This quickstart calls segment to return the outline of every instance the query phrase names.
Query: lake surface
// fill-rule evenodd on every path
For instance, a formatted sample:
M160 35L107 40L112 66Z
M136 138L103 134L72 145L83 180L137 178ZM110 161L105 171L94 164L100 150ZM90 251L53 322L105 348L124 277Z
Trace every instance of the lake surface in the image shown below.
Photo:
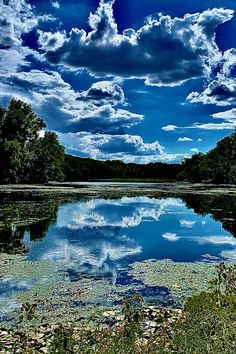
M65 201L49 199L32 200L24 201L20 200L2 203L0 207L0 257L3 261L1 266L10 261L6 256L12 257L10 271L2 274L0 282L0 315L2 320L13 314L19 306L16 299L19 294L30 292L39 284L49 284L56 280L59 273L58 283L66 280L67 288L69 283L74 284L84 279L104 281L108 284L121 287L133 283L137 285L140 283L131 278L127 271L134 262L141 262L152 259L159 260L169 259L175 262L206 262L235 261L236 257L235 218L236 198L231 196L206 196L192 195L177 197L149 196L138 195L133 197L121 196L115 199L103 198L98 196L88 199ZM148 289L142 288L142 294L148 298L160 300L160 294L162 298L169 297L169 290L158 286ZM24 270L29 266L34 269L39 269L37 276L30 269L25 277ZM21 257L15 268L14 275L14 257Z

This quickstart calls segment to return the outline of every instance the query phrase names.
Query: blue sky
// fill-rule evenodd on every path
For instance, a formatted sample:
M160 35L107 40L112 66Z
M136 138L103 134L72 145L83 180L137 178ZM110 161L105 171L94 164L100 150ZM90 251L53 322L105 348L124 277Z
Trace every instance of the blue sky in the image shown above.
M69 153L84 157L89 157L105 160L117 159L129 162L145 163L158 161L169 162L178 162L198 151L205 152L214 147L217 141L231 132L236 127L236 53L235 44L236 22L235 16L236 4L233 0L178 1L174 0L76 0L30 0L0 0L0 104L6 106L10 98L16 97L30 103L39 116L47 122L48 129L57 132L61 142Z

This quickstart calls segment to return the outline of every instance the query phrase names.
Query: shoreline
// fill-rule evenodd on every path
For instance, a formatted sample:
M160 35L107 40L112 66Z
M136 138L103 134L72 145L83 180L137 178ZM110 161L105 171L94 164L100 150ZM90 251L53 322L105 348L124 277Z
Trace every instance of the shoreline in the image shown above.
M28 193L26 194L35 193L44 195L47 194L53 194L56 196L64 196L68 195L83 197L87 195L89 197L90 195L94 197L102 195L117 194L123 195L136 194L151 194L154 196L160 194L176 196L186 194L196 194L215 195L219 194L228 195L236 195L236 185L226 185L208 184L200 183L196 184L184 183L156 183L146 182L148 183L140 182L113 182L68 182L60 183L52 182L44 185L28 184L0 185L0 197L12 194L21 194Z

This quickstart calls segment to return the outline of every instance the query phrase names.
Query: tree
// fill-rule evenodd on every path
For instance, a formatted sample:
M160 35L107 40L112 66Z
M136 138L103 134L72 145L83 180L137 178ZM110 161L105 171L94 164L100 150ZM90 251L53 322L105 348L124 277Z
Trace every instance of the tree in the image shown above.
M50 181L48 180L61 181L64 179L63 171L64 163L64 149L59 143L56 134L51 132L46 132L43 138L39 137L39 132L46 127L45 122L34 113L30 105L17 99L12 99L6 109L0 106L0 183L42 183Z
M64 175L63 171L64 167L64 147L59 144L57 135L52 132L45 132L44 138L39 138L35 146L34 150L34 154L36 158L34 162L33 168L32 170L36 172L38 180L38 182L60 181L60 182L64 180Z
M39 131L46 127L45 122L36 115L33 111L31 106L23 101L12 98L10 101L8 106L6 110L0 109L1 134L1 138L4 139L14 141L18 141L24 144L28 141L37 138Z
M186 159L181 165L182 171L179 176L182 179L192 182L201 182L205 181L215 183L236 183L236 129L231 135L224 138L217 143L216 147L211 150L205 154L197 154L193 155L190 159Z
M4 183L17 183L21 181L22 173L22 156L23 156L21 144L19 142L15 141L9 141L1 139L0 142L0 181Z

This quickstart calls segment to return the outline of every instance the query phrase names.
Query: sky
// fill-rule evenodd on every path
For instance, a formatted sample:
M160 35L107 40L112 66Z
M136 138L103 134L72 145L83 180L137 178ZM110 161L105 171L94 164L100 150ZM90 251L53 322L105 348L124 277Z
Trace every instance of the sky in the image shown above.
M82 157L89 157L101 160L120 160L137 163L162 162L176 163L198 152L206 152L214 147L217 141L231 133L236 126L236 40L236 4L235 0L207 0L201 1L175 0L29 0L0 0L0 104L6 106L11 98L15 97L30 103L37 114L47 122L47 129L56 132L67 153Z

